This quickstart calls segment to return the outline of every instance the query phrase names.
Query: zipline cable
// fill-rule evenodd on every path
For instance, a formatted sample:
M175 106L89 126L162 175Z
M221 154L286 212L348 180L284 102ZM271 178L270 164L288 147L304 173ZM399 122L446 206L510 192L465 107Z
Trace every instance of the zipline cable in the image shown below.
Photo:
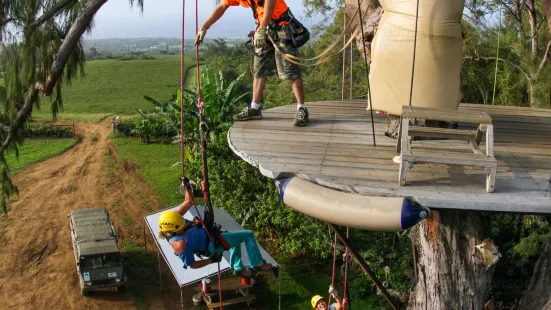
M346 31L346 2L344 3L343 18L343 31L344 35L343 36L343 41L342 62L342 71L341 90L341 100L344 100L345 81L346 69L346 32L345 34L344 31ZM359 7L358 10L359 12Z
M497 41L496 61L494 79L493 92L492 101L492 105L494 105L495 99L496 87L497 81L497 77L499 58L500 41L501 25L502 13L502 9L500 9L499 23Z
M417 0L416 15L415 23L414 42L413 55L412 70L411 79L410 92L409 105L411 108L412 104L413 85L414 81L415 64L416 56L416 47L418 30L418 26L419 8L419 0Z
M363 22L362 11L360 6L361 4L360 0L357 1L358 5L360 22L361 33L362 35L362 44L364 51L364 60L366 77L368 90L368 97L370 109L371 120L372 126L373 146L376 147L375 131L374 124L373 109L373 105L370 85L369 76L369 65L367 61L367 55L365 55L366 51L365 40L365 35L364 31ZM367 8L369 9L369 7L371 3L371 0L368 4Z
M181 178L182 183L185 175L185 143L184 139L185 131L184 120L185 122L184 101L185 74L185 63L184 46L184 42L185 34L184 36L185 25L184 21L185 11L185 0L182 0L182 29L181 52L181 71L180 96L181 94L180 103L180 110L181 108L180 119L181 123L180 130L180 134L181 144L180 142L181 150Z

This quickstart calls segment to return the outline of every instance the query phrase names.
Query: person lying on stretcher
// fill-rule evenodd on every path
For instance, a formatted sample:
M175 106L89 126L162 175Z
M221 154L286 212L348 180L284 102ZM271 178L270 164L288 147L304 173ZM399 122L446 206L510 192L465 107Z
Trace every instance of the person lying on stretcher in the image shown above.
M183 216L193 205L193 195L192 190L186 187L185 194L185 200L174 210L168 210L161 213L158 223L160 227L160 232L159 237L167 240L173 249L175 254L181 259L184 264L184 268L190 267L195 269L203 267L213 263L217 263L221 261L224 249L221 247L215 250L213 244L210 240L204 228L196 223L185 220ZM243 277L251 277L251 269L245 269L241 257L241 244L245 243L249 265L252 268L257 271L271 271L273 267L271 264L264 262L261 255L252 231L248 230L234 232L222 232L221 234L229 246L230 256L230 265L234 270L234 274ZM198 254L205 255L210 258L196 261L194 254Z

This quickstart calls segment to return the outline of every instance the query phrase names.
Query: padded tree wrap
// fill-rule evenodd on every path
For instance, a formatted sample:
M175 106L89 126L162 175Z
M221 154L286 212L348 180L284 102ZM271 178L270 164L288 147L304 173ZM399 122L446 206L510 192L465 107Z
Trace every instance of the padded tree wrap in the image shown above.
M407 229L422 220L419 213L424 212L426 217L430 210L413 202L410 198L388 197L372 197L343 192L324 187L299 178L295 177L277 181L280 197L286 205L300 212L323 221L347 227L376 231L397 231Z
M412 106L456 110L460 102L460 75L462 60L462 33L460 23L464 6L464 0L450 1L428 0L420 0ZM417 0L381 0L384 11L372 44L372 59L370 77L372 91L373 109L385 111L389 114L400 115L403 105L409 105L409 101L414 42L416 11Z

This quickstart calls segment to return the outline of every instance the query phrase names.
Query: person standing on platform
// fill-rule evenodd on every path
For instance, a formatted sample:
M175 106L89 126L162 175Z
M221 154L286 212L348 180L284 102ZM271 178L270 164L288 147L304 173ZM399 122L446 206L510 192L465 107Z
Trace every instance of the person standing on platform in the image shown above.
M253 42L255 49L253 68L254 77L253 84L253 96L251 104L240 113L234 116L234 120L239 121L262 119L261 105L267 77L275 74L276 68L279 78L291 81L292 89L297 101L297 110L294 117L294 126L306 126L309 122L309 114L304 102L303 84L300 66L289 61L282 53L298 57L299 53L298 48L294 46L297 41L293 38L288 37L289 31L284 31L285 26L296 21L284 0L223 0L212 12L198 32L196 38L195 45L201 45L208 29L219 20L230 6L240 6L252 9L257 26L253 36ZM267 35L271 36L281 52L277 52L273 44L268 40ZM303 38L304 42L298 44L302 45L308 40L309 35Z

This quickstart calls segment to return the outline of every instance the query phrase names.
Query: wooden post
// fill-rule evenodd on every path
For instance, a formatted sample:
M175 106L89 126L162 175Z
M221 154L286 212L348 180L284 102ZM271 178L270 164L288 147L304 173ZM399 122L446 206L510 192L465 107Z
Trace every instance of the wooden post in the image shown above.
M402 118L401 123L401 138L400 159L399 185L406 185L406 178L407 170L409 167L409 162L405 161L403 155L405 152L409 153L411 147L409 141L409 118Z
M161 294L163 291L162 279L161 262L161 256L160 252L161 250L159 246L158 253L158 266L159 270L160 288Z
M147 249L146 232L146 224L147 226L146 221L144 217L143 237L144 239L144 250L146 255L148 254Z
M116 129L118 125L118 121L120 116L116 116L116 117L113 121L113 132L115 138L116 136Z
M330 224L331 227L347 248L349 253L356 261L369 278L370 278L376 287L380 290L387 301L392 308L392 309L397 310L398 308L394 303L391 297L386 289L358 252L354 249L350 247L349 241L336 225Z
M180 285L180 289L181 305L181 309L184 310L184 302L183 293L183 289Z

